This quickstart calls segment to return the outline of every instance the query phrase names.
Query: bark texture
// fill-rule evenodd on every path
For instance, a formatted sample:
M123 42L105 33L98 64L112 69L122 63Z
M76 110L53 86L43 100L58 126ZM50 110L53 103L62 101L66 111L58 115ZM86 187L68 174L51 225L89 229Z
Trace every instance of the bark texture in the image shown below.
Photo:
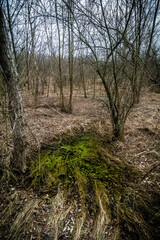
M11 160L11 165L16 169L20 171L24 171L26 166L26 147L25 126L23 116L23 107L21 94L19 84L19 79L15 63L15 60L12 54L10 44L9 38L2 9L2 5L0 3L0 64L1 68L7 87L9 102L9 113L12 131L14 147L13 152L13 157Z

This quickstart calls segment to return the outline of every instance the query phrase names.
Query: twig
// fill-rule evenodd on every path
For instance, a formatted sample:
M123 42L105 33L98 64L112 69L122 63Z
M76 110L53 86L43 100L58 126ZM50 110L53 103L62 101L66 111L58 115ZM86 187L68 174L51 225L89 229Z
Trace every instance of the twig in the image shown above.
M37 144L38 149L38 153L39 165L39 172L40 170L40 159L41 161L40 156L40 144L38 140L33 133L27 122L26 121L26 125L30 131L33 137Z
M55 111L56 112L61 116L65 119L63 120L66 120L64 115L62 114L57 110L46 104L45 103L46 106L50 108L50 109Z
M148 170L140 180L139 183L140 184L150 173L160 165L160 161L158 161L152 168Z
M31 133L34 139L37 144L37 147L40 148L40 144L38 140L34 134L33 133L33 132L27 122L25 122L25 123L27 127Z
M54 117L52 115L48 114L45 113L40 110L36 110L38 109L35 110L41 113L41 115L49 117Z
M134 156L139 156L145 154L156 154L154 155L159 156L158 152L157 152L154 150L150 151L144 151L137 154Z

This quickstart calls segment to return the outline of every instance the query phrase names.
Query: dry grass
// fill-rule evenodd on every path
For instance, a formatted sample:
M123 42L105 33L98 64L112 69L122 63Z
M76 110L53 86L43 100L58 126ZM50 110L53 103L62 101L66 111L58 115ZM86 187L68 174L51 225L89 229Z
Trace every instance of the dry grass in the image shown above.
M12 186L9 187L9 193L2 194L0 207L1 217L1 226L10 229L10 234L4 238L3 233L3 228L0 229L0 239L7 239L24 240L27 239L47 239L47 235L54 239L66 239L71 239L71 234L65 235L67 231L74 234L74 240L84 239L83 237L93 224L92 235L85 239L102 239L108 227L106 239L118 239L120 231L119 225L112 229L109 213L105 214L107 210L103 202L107 197L103 189L99 190L95 185L96 200L99 206L99 213L95 223L88 220L86 211L79 212L79 197L76 197L74 202L67 202L64 190L60 188L56 195L54 196L35 197L35 193L21 190L11 190ZM100 99L104 97L104 93L101 87L97 92L97 99L92 99L92 89L88 89L88 99L83 98L83 93L76 89L74 93L73 104L73 114L69 114L60 112L58 96L56 93L52 93L48 99L45 95L39 96L38 107L34 109L34 99L29 92L24 92L23 95L25 106L25 118L27 123L28 149L28 153L32 152L35 148L43 142L49 142L56 139L62 140L68 133L73 136L76 130L82 128L82 131L91 127L97 131L102 135L111 131L111 127L107 110L104 106ZM159 137L160 135L160 118L159 113L160 101L159 94L143 91L140 103L133 109L127 120L125 130L125 140L122 142L117 141L112 143L117 151L114 155L118 156L126 161L142 168L148 167L158 161L160 153ZM6 158L9 159L12 148L11 129L1 114L0 121L1 164L3 164ZM119 202L119 207L117 206L117 211L124 220L131 218L134 213L134 224L142 230L146 231L143 220L134 212L129 210L125 213ZM145 178L142 184L147 184L154 179L156 188L159 180L154 170L150 177ZM129 199L134 200L134 193L132 192L125 201ZM145 199L140 204L145 206ZM42 206L46 205L46 211ZM140 193L138 189L135 194ZM159 212L156 217L158 220ZM20 205L20 210L17 210ZM23 230L25 229L25 236Z
M82 93L79 89L75 89L73 99L73 113L69 114L60 112L59 103L59 98L58 94L50 91L50 95L49 98L44 95L40 95L38 101L38 105L36 109L34 107L34 97L29 92L25 91L23 94L25 109L25 117L27 125L28 144L28 150L33 148L42 142L51 140L55 137L61 138L64 132L68 129L70 130L77 126L85 127L92 123L97 123L98 129L106 127L107 132L111 127L108 113L106 108L100 99L104 98L104 92L102 87L98 85L97 90L96 99L92 98L93 94L92 89L88 89L88 98L84 98ZM126 160L138 165L145 166L155 161L156 156L148 157L144 154L140 154L146 151L159 151L159 141L158 137L160 134L160 109L160 99L158 93L149 92L143 91L140 103L134 107L127 120L125 128L125 141L115 143L119 150L118 154L122 154ZM9 127L9 122L6 126L6 121L1 114L0 119L0 140L2 148L1 149L2 155L5 155L6 151L8 152L8 148L12 149L11 131ZM6 133L6 127L8 132ZM6 147L6 141L8 142Z
M86 100L81 94L76 92L73 99L73 114L60 113L59 109L58 100L56 95L48 99L43 96L41 96L39 104L40 107L35 110L31 107L26 108L26 112L25 114L28 124L32 130L33 133L39 142L45 141L49 141L56 136L60 139L66 130L70 130L75 127L79 127L80 125L84 128L91 124L96 124L98 129L104 131L105 126L107 131L111 130L109 115L106 108L100 100L90 98L89 96ZM160 101L159 94L147 92L143 92L140 103L134 107L127 120L125 128L125 142L116 142L116 147L118 146L119 150L118 154L122 154L126 160L139 165L146 166L156 160L156 156L148 157L147 158L146 154L142 155L136 155L145 151L154 151L159 152L159 144L160 126L159 113ZM30 133L29 142L31 145L35 145L35 141ZM99 92L98 99L103 93ZM48 108L44 106L49 106Z

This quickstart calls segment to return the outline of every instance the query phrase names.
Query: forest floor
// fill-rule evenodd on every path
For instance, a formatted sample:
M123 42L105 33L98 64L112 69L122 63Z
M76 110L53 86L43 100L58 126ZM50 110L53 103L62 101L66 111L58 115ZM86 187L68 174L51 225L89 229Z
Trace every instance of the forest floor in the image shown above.
M39 96L36 109L34 106L34 97L27 92L23 93L23 96L25 108L25 117L27 133L28 149L32 149L35 145L40 145L41 142L50 142L55 137L61 139L61 137L67 130L71 130L76 127L78 128L81 126L84 128L91 124L96 124L99 129L104 129L106 126L106 131L111 132L111 127L109 115L106 107L101 99L104 99L104 92L102 95L102 90L100 87L98 96L93 99L91 91L88 91L88 97L84 99L83 93L78 90L74 92L73 99L73 110L72 114L61 112L59 106L59 98L58 94L54 93L48 97L44 95ZM125 124L125 136L124 141L117 141L112 143L117 146L118 154L122 155L125 160L141 166L146 166L155 161L154 157L156 157L156 152L159 152L160 119L160 95L159 93L143 91L141 97L140 103L134 106ZM0 119L1 124L0 127L0 138L1 146L5 148L7 143L9 149L12 148L11 129L10 131L9 122L7 124L7 134L6 131L6 120L1 114Z
M71 130L76 127L78 128L81 126L85 129L88 125L93 124L97 125L97 128L111 132L111 125L108 111L103 101L105 95L100 87L98 96L93 99L91 91L88 91L88 98L84 98L83 93L79 93L79 91L75 91L73 99L73 113L69 114L60 112L59 107L59 97L55 94L49 97L40 96L38 101L37 108L33 109L34 103L34 98L24 93L25 105L25 117L28 127L29 125L28 131L29 135L28 137L30 146L33 146L38 143L50 141L55 136L60 139L63 134L67 129ZM131 163L142 166L146 166L154 162L158 152L160 151L159 147L160 125L160 95L159 93L143 91L141 97L140 103L135 106L129 116L125 125L125 136L124 141L117 141L112 143L117 147L117 154L123 156L123 158Z
M111 132L111 126L108 113L103 101L101 101L100 93L94 100L91 92L88 92L88 97L84 98L82 92L74 91L73 102L73 113L70 114L60 111L59 104L59 96L55 93L49 95L51 96L40 95L35 109L34 104L34 97L30 96L28 92L24 92L23 96L25 108L25 119L27 127L28 153L32 153L35 149L35 146L39 146L44 142L52 142L53 139L61 139L66 131L71 131L76 128L82 128L84 129L93 124L101 131ZM19 240L28 239L46 240L53 239L45 223L48 223L48 214L51 210L52 201L48 194L42 196L31 188L27 189L18 184L5 184L1 181L0 188L0 215L5 225L1 223L3 227L0 227L0 239L12 239ZM140 102L132 110L127 120L125 127L125 137L123 141L115 141L112 143L116 150L115 155L127 162L144 169L148 168L158 160L160 155L160 93L143 91ZM63 194L58 197L54 202L54 209L55 213L59 211L59 214L65 213L67 217L65 225L60 235L56 239L71 239L70 232L75 218L81 211L81 205L78 194L74 193L76 204L68 209L67 205L63 207ZM3 161L9 157L12 149L11 130L3 115L0 115L0 128L1 156ZM15 233L9 236L6 229L11 227L11 220L13 216L17 216L16 221L12 224L13 228L18 225L20 229L25 215L25 221L29 221L32 213L33 219L32 225L27 222L23 223L27 229L25 233L18 232L22 230L16 230L21 237L17 238ZM111 239L112 231L111 227L105 239ZM25 209L21 215L19 213L24 205ZM83 239L93 239L90 235ZM31 207L33 211L30 211Z

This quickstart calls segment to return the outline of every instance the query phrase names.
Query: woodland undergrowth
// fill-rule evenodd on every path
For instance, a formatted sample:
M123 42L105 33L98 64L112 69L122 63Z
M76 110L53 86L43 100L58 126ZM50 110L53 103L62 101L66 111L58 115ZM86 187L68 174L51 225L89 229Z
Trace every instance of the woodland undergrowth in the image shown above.
M50 235L50 239L93 239L98 240L105 239L134 240L159 239L160 233L159 225L160 215L159 211L160 207L160 195L158 182L159 178L158 173L153 173L143 179L145 173L137 167L125 162L116 155L116 150L113 146L107 135L99 133L92 129L92 130L77 132L64 138L59 141L48 143L44 143L40 153L32 160L27 178L27 182L34 191L40 193L38 199L30 198L25 202L21 208L19 213L15 213L15 209L19 192L13 194L12 201L2 213L6 215L1 221L2 228L12 216L14 220L11 225L5 239L22 239L24 232L30 232L31 226L35 225L35 213L37 209L48 201L47 211L45 219L45 224L40 223L36 225L39 236L41 235L42 229Z

